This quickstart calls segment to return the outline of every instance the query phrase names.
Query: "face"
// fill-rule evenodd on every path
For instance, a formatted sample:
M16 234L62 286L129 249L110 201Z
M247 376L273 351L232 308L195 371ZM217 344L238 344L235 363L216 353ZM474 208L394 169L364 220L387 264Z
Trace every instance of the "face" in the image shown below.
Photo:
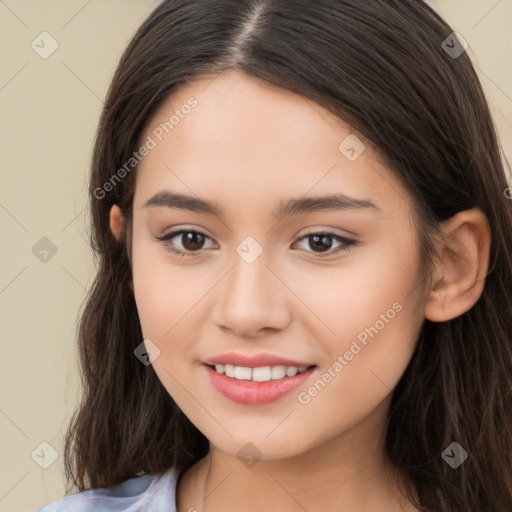
M370 147L336 116L305 98L231 70L216 77L204 76L172 93L149 123L140 140L150 148L139 166L133 208L132 254L134 292L144 338L149 340L154 370L170 395L199 430L221 451L235 456L250 441L265 460L296 455L343 436L385 408L412 355L423 318L424 294L411 198ZM211 207L166 196L172 193L211 203ZM353 198L349 203L313 199L343 195Z

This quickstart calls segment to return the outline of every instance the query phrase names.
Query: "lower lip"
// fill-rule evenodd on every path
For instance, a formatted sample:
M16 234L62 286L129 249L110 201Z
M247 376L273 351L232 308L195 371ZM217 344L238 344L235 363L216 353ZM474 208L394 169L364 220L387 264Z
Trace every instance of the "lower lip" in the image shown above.
M209 379L215 388L224 396L238 403L247 404L265 404L277 400L290 392L305 382L317 367L312 367L305 371L292 377L261 382L234 379L218 373L208 365L204 365L208 374Z

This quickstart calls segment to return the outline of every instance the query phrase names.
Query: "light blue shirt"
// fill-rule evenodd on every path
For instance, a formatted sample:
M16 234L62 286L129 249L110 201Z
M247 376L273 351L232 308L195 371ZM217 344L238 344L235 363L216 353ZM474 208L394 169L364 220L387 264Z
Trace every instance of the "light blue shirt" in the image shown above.
M152 475L144 475L127 480L120 484L109 488L93 489L69 495L43 506L37 512L176 512L176 472L172 468L160 478Z

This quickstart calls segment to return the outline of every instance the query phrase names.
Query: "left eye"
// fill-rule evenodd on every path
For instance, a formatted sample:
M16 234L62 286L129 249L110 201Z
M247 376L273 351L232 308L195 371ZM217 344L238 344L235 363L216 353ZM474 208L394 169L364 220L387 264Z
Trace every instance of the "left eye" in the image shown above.
M309 247L320 247L321 252L312 251L321 257L332 248L332 241L328 241L333 238L341 244L339 246L325 255L329 256L336 254L342 251L348 251L350 246L356 243L354 240L343 237L334 233L326 232L319 233L311 233L301 237L302 238L298 241L309 240Z
M201 232L193 230L178 230L169 233L161 237L156 237L156 239L164 244L167 250L182 257L187 257L194 256L193 252L199 252L203 247L205 240L211 240L208 236ZM319 248L320 252L312 251L322 257L326 252L328 256L343 251L348 251L350 246L355 244L355 241L330 232L322 232L318 233L310 233L300 238L299 243L309 239L309 246ZM169 243L172 239L178 237L181 241L182 249L176 249L173 244ZM341 245L333 250L329 250L333 247L331 239L335 239Z

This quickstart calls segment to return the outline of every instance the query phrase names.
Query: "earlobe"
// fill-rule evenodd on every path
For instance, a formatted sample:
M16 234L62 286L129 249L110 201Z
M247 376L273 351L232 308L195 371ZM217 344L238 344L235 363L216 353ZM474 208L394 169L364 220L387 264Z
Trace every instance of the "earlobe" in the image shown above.
M433 275L425 306L425 318L434 322L442 322L458 317L473 307L480 297L483 291L489 263L491 239L490 227L484 213L478 208L473 208L456 214L441 225L444 236L438 248L439 255Z
M116 240L120 242L125 228L125 220L120 209L116 203L111 207L110 214L110 229ZM128 284L130 290L133 294L134 292L133 278ZM130 245L130 233L128 233L128 241Z
M111 207L110 214L110 228L112 233L117 240L120 241L124 225L124 219L121 211L117 204L115 204Z

